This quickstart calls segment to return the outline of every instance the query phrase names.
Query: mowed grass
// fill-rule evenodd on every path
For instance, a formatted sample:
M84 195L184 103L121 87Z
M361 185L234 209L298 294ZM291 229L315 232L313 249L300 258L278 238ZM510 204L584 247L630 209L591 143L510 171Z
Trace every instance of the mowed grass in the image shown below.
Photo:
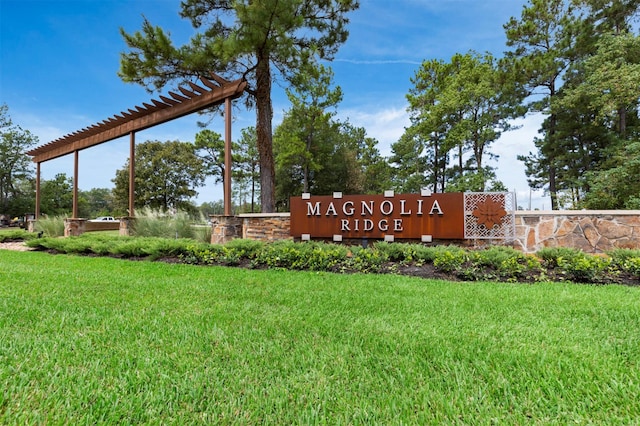
M387 275L348 275L193 266L0 250L0 424L404 424L636 424L640 423L640 288L562 284L453 283Z

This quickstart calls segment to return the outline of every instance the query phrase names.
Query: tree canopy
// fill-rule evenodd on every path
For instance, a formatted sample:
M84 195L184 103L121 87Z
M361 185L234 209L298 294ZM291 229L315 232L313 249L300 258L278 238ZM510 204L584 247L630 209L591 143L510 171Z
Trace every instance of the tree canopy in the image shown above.
M388 165L376 149L377 141L366 136L366 129L354 127L349 122L341 122L335 119L335 111L342 98L341 87L333 87L333 71L322 66L309 67L299 74L294 90L286 90L292 106L286 113L282 123L277 127L274 137L274 147L277 174L276 197L278 206L284 208L289 205L289 198L307 192L322 196L333 192L360 193L379 192L389 188L384 185L389 181Z
M241 76L249 82L247 106L256 108L256 123L257 145L260 163L260 183L262 212L272 212L275 206L275 173L272 144L272 83L276 74L289 81L307 64L317 59L332 59L338 48L347 38L347 13L358 8L359 2L355 0L185 0L181 2L180 16L189 20L197 31L188 44L176 48L166 32L145 19L141 31L131 34L121 31L130 51L121 55L120 75L123 80L140 84L148 88L161 89L168 81L189 79L214 72L233 79Z
M411 81L414 85L407 96L412 125L398 142L392 145L393 155L390 160L399 168L397 185L402 190L416 191L429 185L434 191L461 190L483 191L494 184L488 185L494 175L493 168L485 164L485 158L493 156L488 147L504 132L511 128L510 119L517 115L519 100L508 72L502 69L492 55L470 52L466 54L455 54L449 62L438 60L425 60ZM449 161L452 157L457 159L457 164Z
M7 105L3 104L0 107L0 214L20 215L35 208L32 201L33 185L33 164L25 151L38 144L38 138L28 131L13 123L9 115Z
M190 199L198 194L196 189L203 184L206 176L205 169L202 162L195 153L195 145L187 142L173 141L162 142L158 141L147 141L135 146L135 208L144 207L166 211L172 209L189 211L194 209ZM129 159L122 168L116 171L114 194L116 207L124 211L128 205L129 181Z

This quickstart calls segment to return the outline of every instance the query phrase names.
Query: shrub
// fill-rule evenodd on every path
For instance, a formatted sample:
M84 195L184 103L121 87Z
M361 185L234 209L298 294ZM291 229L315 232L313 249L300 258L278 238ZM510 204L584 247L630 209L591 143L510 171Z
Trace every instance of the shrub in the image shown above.
M453 246L450 246L445 250L438 252L435 257L433 263L436 268L440 271L449 273L460 269L462 266L469 258L468 254L464 249Z
M500 264L498 268L498 275L502 278L510 282L515 282L520 280L523 278L533 279L535 281L541 281L545 279L546 275L541 263L537 257L532 255L526 255L521 253L505 259Z
M537 255L543 262L547 267L552 268L558 267L560 263L568 261L568 260L578 258L585 254L580 250L572 248L558 247L545 247L537 252Z
M622 267L628 260L636 258L640 258L640 250L636 249L615 249L606 253L611 257L612 264Z
M385 256L389 260L395 262L410 262L414 260L416 256L415 244L397 243L390 243L382 241L383 242L376 242L373 246L373 248Z
M348 259L345 266L359 272L381 272L383 269L383 264L389 260L386 252L375 249L375 247L371 249L354 246L351 249L351 255Z
M23 241L29 240L37 237L37 234L32 233L21 229L14 230L4 231L0 234L0 242Z
M225 248L235 253L241 258L250 259L248 260L254 259L258 256L259 252L265 247L265 243L259 241L244 239L234 239L224 245Z
M510 247L500 246L490 246L492 247L472 252L471 259L479 266L485 266L497 270L499 270L504 262L510 259L517 259L523 255L522 253Z
M628 259L623 263L623 264L621 269L630 273L635 276L636 279L640 279L640 257L633 257Z
M134 223L133 230L133 235L140 237L185 238L193 239L195 233L192 221L188 214L184 212L178 212L173 215L169 215L161 211L148 208L143 208L138 214Z
M346 258L348 253L347 247L319 242L296 243L292 241L280 241L264 245L260 251L256 255L254 264L275 268L301 269L316 270L326 270L330 269Z
M579 255L568 258L564 258L560 257L558 260L558 267L565 276L570 280L576 282L596 282L600 280L603 272L607 271L611 264L610 258L604 258L582 253Z
M218 263L220 258L223 254L223 246L219 245L197 244L188 244L185 251L180 257L183 262L190 264L202 264L206 265Z
M44 237L46 238L33 239L26 242L26 245L29 247L40 250L53 250L57 252L64 253L73 253L73 251L67 251L74 246L76 241L72 241L80 237L59 238Z

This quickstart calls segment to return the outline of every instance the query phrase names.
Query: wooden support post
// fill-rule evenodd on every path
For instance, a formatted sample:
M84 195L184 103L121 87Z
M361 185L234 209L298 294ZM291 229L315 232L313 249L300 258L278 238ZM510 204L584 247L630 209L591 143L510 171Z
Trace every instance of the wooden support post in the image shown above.
M79 156L79 151L75 149L74 154L74 167L73 190L72 214L73 219L78 219L78 184L79 174L78 170Z
M36 184L35 213L35 220L38 220L40 217L40 195L41 197L40 190L41 168L41 163L37 161L36 168Z
M129 217L135 217L134 207L135 195L135 136L135 132L130 132L130 144L129 179Z
M231 176L232 163L231 144L231 121L232 117L231 104L231 98L227 97L225 100L225 153L224 187L223 191L224 195L224 216L231 216L232 209Z

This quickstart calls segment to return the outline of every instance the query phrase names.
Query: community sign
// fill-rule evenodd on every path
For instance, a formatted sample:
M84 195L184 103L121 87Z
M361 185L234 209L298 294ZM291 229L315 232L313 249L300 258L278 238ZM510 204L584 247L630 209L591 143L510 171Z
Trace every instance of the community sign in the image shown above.
M335 193L331 196L312 196L308 194L290 198L291 223L290 227L292 236L303 240L313 238L332 238L335 242L350 238L357 239L371 238L392 241L399 239L415 239L430 243L434 239L463 239L465 234L464 229L464 193L432 193L424 190L419 194L396 194L392 191L386 191L384 195L350 195L344 197L342 193Z

